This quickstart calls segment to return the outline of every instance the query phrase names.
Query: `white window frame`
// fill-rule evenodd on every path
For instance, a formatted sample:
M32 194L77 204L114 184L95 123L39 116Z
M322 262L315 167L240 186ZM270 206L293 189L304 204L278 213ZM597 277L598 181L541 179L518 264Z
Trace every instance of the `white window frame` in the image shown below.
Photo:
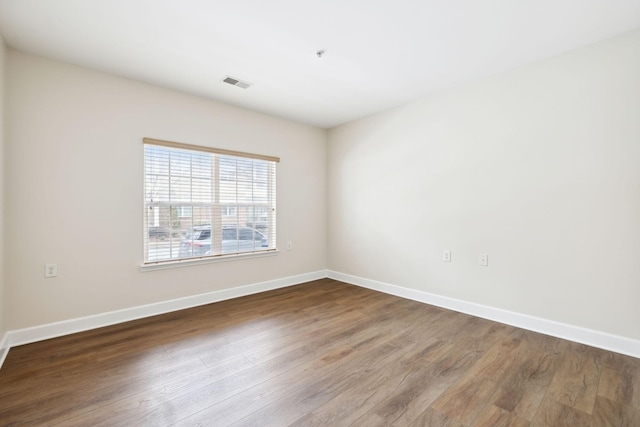
M144 203L143 226L144 233L143 268L167 268L177 264L182 265L268 255L276 253L276 166L280 159L275 157L153 139L144 137ZM222 241L222 230L232 228L239 232L246 227L257 230L254 241ZM266 210L268 221L262 230L255 229L255 222L249 225L248 219L254 210ZM158 241L150 239L150 227L163 227L169 237ZM238 169L235 179L227 172L223 174L220 167L221 159L225 159L225 165L234 164L245 169ZM171 171L172 158L180 158L176 172ZM172 187L174 181L182 183L178 189L180 196L176 196ZM197 235L201 229L205 240L199 241ZM203 169L210 177L201 175ZM192 214L183 216L186 211Z

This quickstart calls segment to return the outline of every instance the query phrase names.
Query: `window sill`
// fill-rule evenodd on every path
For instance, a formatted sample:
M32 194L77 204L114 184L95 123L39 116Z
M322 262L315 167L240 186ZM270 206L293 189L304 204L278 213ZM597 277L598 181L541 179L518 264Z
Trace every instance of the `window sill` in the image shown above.
M203 264L233 261L237 260L255 258L274 256L279 254L279 250L270 250L272 251L227 255L212 257L189 259L178 261L173 261L145 264L141 265L140 268L141 272L177 268Z

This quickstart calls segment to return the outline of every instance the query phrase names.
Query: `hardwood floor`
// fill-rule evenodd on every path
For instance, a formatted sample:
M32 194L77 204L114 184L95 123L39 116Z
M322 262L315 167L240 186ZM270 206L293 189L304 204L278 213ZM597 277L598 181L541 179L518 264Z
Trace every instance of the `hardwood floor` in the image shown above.
M0 425L129 426L207 425L214 426L426 426L449 427L476 426L640 426L640 360L330 280L323 280L13 348L0 371Z

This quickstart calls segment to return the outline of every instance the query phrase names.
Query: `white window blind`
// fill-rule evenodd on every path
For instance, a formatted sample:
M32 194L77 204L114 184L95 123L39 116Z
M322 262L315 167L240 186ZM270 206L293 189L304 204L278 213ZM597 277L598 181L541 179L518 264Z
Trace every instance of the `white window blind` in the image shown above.
M146 264L247 253L271 251L276 249L276 164L280 159L273 157L144 138L144 259Z

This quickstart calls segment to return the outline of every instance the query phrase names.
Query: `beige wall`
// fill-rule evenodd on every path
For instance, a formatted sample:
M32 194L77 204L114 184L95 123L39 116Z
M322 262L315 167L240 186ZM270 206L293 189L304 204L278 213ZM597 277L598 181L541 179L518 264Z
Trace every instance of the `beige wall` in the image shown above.
M7 327L11 330L275 279L326 269L326 131L206 100L10 50L8 56L6 177L6 236L7 298L11 302L7 314ZM284 250L287 239L293 241L294 249L273 256L155 271L141 272L142 254L142 188L143 136L281 157L278 167L278 246ZM44 279L44 263L59 264L59 278ZM250 92L239 91L237 96L251 96Z
M7 307L5 285L4 243L5 237L4 216L5 206L4 194L5 178L5 160L4 156L5 138L5 123L4 119L5 109L5 80L6 58L6 49L3 38L0 36L0 342L7 331L6 320L6 313Z
M328 267L335 271L640 340L640 147L640 30L629 34L574 51L333 129L329 132L328 169ZM478 266L478 254L489 254L489 267ZM452 250L452 263L441 262L443 250Z
M639 339L640 255L640 32L635 32L332 129L328 136L323 130L13 51L7 53L4 103L6 112L4 142L0 131L0 152L4 157L4 227L0 227L0 241L5 243L5 272L0 281L0 332L33 326L329 268L344 273L632 338ZM277 256L141 273L142 253L142 140L144 136L278 156L278 238L281 249L291 239L295 250L283 251ZM45 262L59 263L59 278L44 280L43 271ZM479 253L489 254L489 268L477 266ZM442 263L442 250L452 250L453 262ZM4 55L0 54L0 82L2 77Z

